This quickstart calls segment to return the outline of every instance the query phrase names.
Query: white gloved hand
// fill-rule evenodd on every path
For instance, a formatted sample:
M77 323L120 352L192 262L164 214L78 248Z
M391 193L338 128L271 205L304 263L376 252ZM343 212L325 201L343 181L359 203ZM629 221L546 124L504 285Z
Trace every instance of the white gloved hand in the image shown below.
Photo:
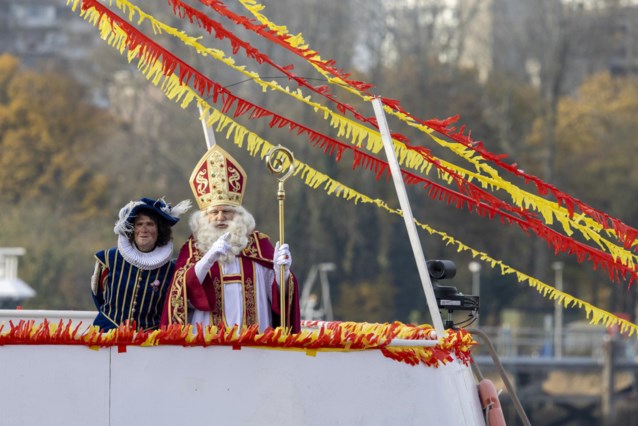
M231 248L231 246L228 241L230 240L230 233L227 232L220 237L211 247L208 251L195 265L195 272L200 283L202 283L213 264L223 256L228 253Z
M281 247L278 241L275 247L273 258L273 267L275 274L275 278L278 284L281 284L280 275L280 267L284 265L284 282L288 280L290 273L290 267L292 262L292 258L290 252L288 244L282 244Z

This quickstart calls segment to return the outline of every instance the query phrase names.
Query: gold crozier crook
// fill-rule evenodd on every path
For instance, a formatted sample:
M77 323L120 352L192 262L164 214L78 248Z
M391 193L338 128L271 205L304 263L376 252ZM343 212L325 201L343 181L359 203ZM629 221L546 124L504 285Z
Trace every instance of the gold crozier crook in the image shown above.
M279 242L280 246L284 244L284 204L285 196L284 183L293 173L295 168L294 161L294 157L291 151L281 145L277 145L269 150L266 156L266 160L267 166L270 172L276 175L281 175L278 178L278 189L277 196L279 208ZM280 291L280 324L285 334L288 331L286 313L286 294L285 265L280 265L280 280L285 282L279 283Z

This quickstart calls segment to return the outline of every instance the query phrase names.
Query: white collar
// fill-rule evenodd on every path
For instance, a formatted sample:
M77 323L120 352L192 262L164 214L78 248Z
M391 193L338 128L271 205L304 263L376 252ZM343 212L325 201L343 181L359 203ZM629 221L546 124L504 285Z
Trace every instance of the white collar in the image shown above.
M128 262L142 270L154 270L164 265L170 261L173 249L173 244L171 240L164 246L157 247L150 252L141 252L130 242L128 238L122 235L119 235L118 240L118 249L123 258Z

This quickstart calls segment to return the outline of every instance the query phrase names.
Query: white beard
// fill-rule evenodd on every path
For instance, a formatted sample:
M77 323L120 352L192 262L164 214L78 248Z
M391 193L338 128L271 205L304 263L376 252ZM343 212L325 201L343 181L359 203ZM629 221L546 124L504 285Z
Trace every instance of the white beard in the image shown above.
M236 214L232 220L223 222L229 226L223 229L216 228L208 219L206 215L201 212L195 212L191 218L190 223L192 232L195 239L195 247L202 252L202 254L206 253L219 238L226 233L230 233L230 239L228 242L231 247L228 253L219 259L219 263L226 263L240 254L242 250L246 248L248 244L248 237L253 230L254 226L250 226L250 221L245 220L243 214ZM244 212L250 216L250 220L254 221L248 212Z

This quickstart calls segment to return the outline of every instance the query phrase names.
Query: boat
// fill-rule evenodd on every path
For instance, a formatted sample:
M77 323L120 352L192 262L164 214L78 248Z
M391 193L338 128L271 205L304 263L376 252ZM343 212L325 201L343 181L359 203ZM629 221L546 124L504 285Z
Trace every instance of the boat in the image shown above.
M124 425L186 423L196 425L218 422L227 424L336 425L487 425L504 424L497 389L477 372L471 354L481 331L470 332L441 317L441 311L479 310L479 298L460 294L453 288L439 286L434 282L445 273L445 262L428 263L420 245L403 178L418 179L404 171L406 159L426 161L427 152L397 143L384 118L389 110L417 127L425 125L387 98L369 97L376 117L368 120L352 110L353 115L378 128L375 141L382 145L388 160L383 162L357 149L355 160L391 172L433 325L356 323L344 321L304 321L302 332L293 335L278 327L261 334L253 327L242 330L171 325L154 331L137 331L124 324L106 334L91 326L93 312L2 310L3 324L0 334L0 362L7 367L0 371L2 383L2 421L7 424ZM240 128L226 113L235 105L235 115L250 114L255 120L268 116L272 126L285 126L339 152L344 145L236 96L202 74L135 29L131 22L139 15L152 22L153 28L175 37L200 53L225 59L179 30L167 26L126 0L107 5L95 0L68 0L71 8L98 28L105 42L138 61L138 68L171 99L185 107L196 102L209 148L216 141L212 129ZM262 22L242 20L218 2L203 2L206 6L259 32L270 40L293 50L327 73L338 85L365 93L366 85L351 80L302 44L266 20L252 2L248 7ZM169 0L176 14L210 31L211 25L205 14L176 0ZM534 280L534 287L568 304L575 298ZM326 90L309 86L303 78L289 75L287 68L268 62L297 83L323 96ZM599 320L616 322L623 329L636 327L587 305ZM301 93L279 88L249 72L252 80L310 103ZM505 376L503 378L523 424L530 424ZM352 136L346 121L314 105ZM466 147L490 156L467 137L459 135ZM432 120L426 124L445 132L449 123ZM223 106L215 108L205 95L213 97ZM253 50L249 51L261 61L271 60ZM337 111L348 110L348 106L338 102ZM291 159L282 161L288 167L298 163ZM306 175L319 176L306 167ZM363 195L349 192L360 201ZM260 138L251 133L252 143Z
M90 327L95 312L16 311L4 310L1 314L5 325L0 338L0 379L5 385L0 392L2 403L2 424L101 425L168 425L177 422L203 426L211 421L242 425L297 425L414 424L485 425L475 379L470 368L471 335L464 333L465 342L449 340L446 348L430 336L431 327L411 327L400 324L305 323L301 334L284 338L274 330L272 334L258 335L253 330L238 336L233 332L185 334L181 327L140 334L124 327L102 336Z

